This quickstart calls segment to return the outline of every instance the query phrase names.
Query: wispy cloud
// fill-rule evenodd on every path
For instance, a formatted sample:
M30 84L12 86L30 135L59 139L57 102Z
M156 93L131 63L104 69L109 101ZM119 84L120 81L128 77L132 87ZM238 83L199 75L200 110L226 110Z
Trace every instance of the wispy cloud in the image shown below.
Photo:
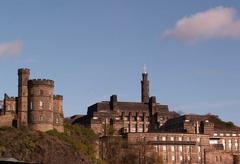
M189 16L187 16L177 21L176 25L172 28L165 31L163 35L165 37L178 39L189 43L193 43L200 40L212 39L221 38L240 38L240 19L236 17L236 15L237 11L233 8L227 7L218 6L220 7L213 8L206 11L197 13Z
M13 42L8 42L0 43L0 58L2 57L15 56L19 55L21 52L23 47L23 43L20 41L11 41Z

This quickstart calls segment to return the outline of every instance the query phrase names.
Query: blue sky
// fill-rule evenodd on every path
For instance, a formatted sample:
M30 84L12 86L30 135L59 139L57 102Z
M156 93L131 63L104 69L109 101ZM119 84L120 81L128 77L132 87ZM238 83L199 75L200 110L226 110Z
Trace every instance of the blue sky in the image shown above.
M240 125L239 117L240 113L240 45L240 3L236 1L196 1L192 0L178 1L159 1L129 0L114 1L107 0L71 1L51 0L33 1L29 0L21 1L8 1L1 1L0 10L0 18L1 22L0 31L0 94L2 99L5 92L12 96L17 96L17 69L21 67L27 67L31 69L31 78L47 78L55 80L55 93L64 95L64 108L65 116L81 113L86 113L87 107L98 101L107 100L113 94L117 94L120 101L140 101L140 82L144 64L147 65L150 80L151 94L156 96L159 103L168 104L171 110L181 111L185 113L194 113L203 114L210 113L218 115L226 121L232 121Z

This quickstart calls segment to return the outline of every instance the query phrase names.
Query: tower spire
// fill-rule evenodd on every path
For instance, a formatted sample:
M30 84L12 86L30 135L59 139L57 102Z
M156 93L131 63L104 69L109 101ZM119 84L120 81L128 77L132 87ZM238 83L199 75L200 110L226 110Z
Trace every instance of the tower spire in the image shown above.
M148 75L146 65L144 65L144 69L142 74L141 89L141 101L144 103L148 103L149 101L149 86Z

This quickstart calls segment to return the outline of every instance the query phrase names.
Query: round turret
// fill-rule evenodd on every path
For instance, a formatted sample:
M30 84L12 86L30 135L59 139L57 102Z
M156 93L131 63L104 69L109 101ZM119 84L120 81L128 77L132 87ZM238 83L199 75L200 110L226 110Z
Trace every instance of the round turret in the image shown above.
M29 94L29 126L33 129L41 131L47 131L53 129L53 99L54 81L50 80L42 79L35 79L33 80L29 80L28 84Z

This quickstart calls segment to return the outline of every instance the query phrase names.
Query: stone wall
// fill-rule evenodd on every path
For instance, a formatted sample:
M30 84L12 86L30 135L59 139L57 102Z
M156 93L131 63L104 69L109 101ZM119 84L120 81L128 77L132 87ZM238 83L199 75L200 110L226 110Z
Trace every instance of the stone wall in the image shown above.
M12 127L13 125L13 121L14 117L11 115L4 115L0 116L0 127Z
M208 164L233 164L233 155L231 153L223 151L217 150L213 151L205 151L205 163Z

